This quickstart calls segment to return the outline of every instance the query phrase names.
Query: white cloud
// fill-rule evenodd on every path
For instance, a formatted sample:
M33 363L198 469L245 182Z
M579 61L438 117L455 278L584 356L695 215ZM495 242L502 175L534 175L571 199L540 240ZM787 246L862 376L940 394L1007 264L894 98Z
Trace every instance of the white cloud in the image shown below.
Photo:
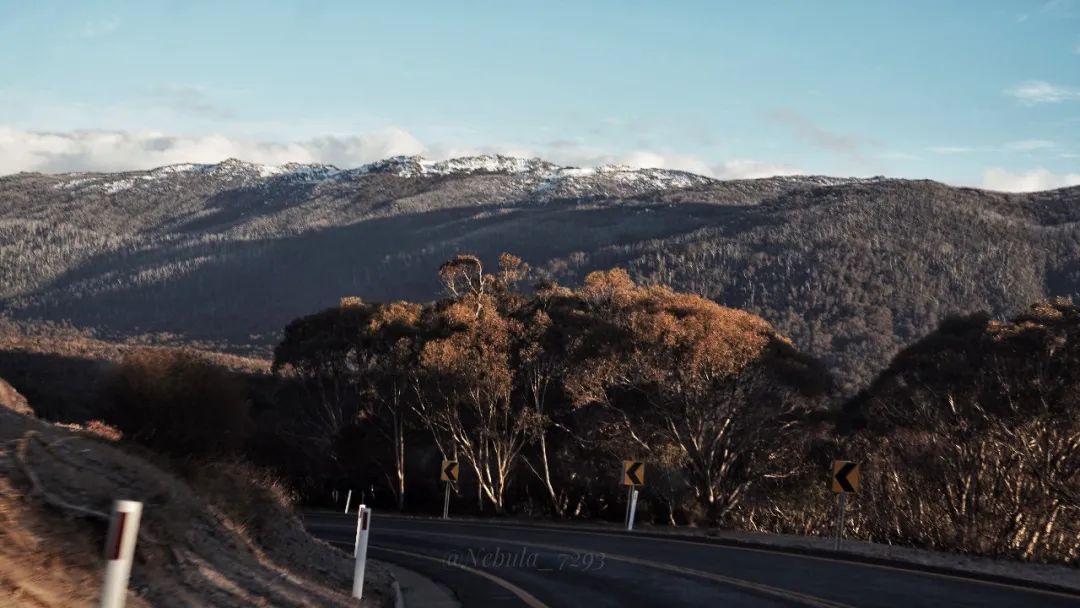
M953 155L975 153L1026 152L1032 152L1050 150L1057 148L1058 144L1054 141L1039 139L1027 139L1014 141L998 145L968 146L936 146L928 147L927 150L933 153L943 155Z
M620 164L635 167L641 167L688 171L703 175L711 175L712 171L708 163L696 156L665 153L641 150L610 157L611 164ZM587 165L604 164L593 161L582 163Z
M108 35L115 32L119 28L120 22L119 18L115 16L88 21L83 24L82 31L83 38L96 38Z
M636 150L619 154L608 153L571 140L559 140L547 143L540 151L530 150L517 156L537 156L559 164L575 166L624 165L639 168L656 168L686 171L719 179L749 179L779 175L802 174L801 170L788 165L762 162L748 159L733 159L717 163L708 161L698 156L647 150Z
M719 179L750 179L783 175L793 175L804 174L802 170L788 165L772 164L746 159L736 159L712 166L711 175Z
M913 161L923 160L921 156L907 152L901 151L886 151L879 154L879 158L890 160Z
M426 149L414 136L400 129L386 129L362 135L339 137L330 136L285 143L246 140L217 135L193 136L174 136L152 131L86 131L52 132L31 131L0 127L0 174L24 171L58 172L73 171L112 171L142 169L177 163L214 163L232 157L252 162L271 164L290 162L324 162L342 166L353 166L394 155L423 153Z
M948 155L955 154L964 154L973 152L977 149L971 147L963 146L936 146L927 148L929 151L938 154Z
M1080 173L1056 174L1041 168L1017 173L996 167L985 170L982 181L982 187L987 189L1014 192L1026 192L1046 190L1070 186L1080 185Z
M1053 103L1080 99L1080 90L1070 87L1052 84L1044 81L1033 80L1019 84L1004 91L1005 94L1013 97L1026 104Z
M1056 147L1055 142L1046 140L1032 139L1027 140L1020 140L1007 143L1004 147L1009 150L1020 151L1032 151L1050 149Z

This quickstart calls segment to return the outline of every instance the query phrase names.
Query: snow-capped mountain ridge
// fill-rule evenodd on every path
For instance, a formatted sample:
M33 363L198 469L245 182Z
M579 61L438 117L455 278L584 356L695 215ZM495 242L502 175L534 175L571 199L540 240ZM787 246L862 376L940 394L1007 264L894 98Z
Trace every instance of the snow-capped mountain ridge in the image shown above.
M63 190L89 190L112 194L138 187L153 187L166 180L178 178L209 178L240 187L265 189L284 184L318 184L361 179L371 174L392 175L403 178L463 178L482 175L507 175L517 185L542 197L576 197L600 194L613 187L626 196L704 186L721 180L685 171L656 168L640 168L611 164L592 167L580 167L560 165L538 158L526 158L498 155L477 155L435 161L419 156L394 156L350 169L342 169L330 164L312 163L258 164L231 158L212 164L185 163L163 166L149 170L114 173L68 173L55 176L60 180L53 188ZM818 186L830 186L878 179L845 178L797 175L764 179Z
M72 173L56 175L61 181L54 186L58 189L71 190L93 189L112 194L131 188L177 177L208 177L232 182L238 181L247 186L272 186L283 181L312 183L359 178L369 174L389 174L404 178L447 177L465 177L484 174L507 175L524 180L538 190L554 190L563 185L578 191L587 182L602 179L624 184L637 184L644 189L665 189L686 187L711 182L711 178L686 172L661 169L639 169L618 165L591 167L562 166L537 158L523 158L498 155L481 155L435 161L419 156L394 156L351 169L343 169L327 164L288 163L280 165L264 165L231 158L216 164L175 164L149 170L117 173Z

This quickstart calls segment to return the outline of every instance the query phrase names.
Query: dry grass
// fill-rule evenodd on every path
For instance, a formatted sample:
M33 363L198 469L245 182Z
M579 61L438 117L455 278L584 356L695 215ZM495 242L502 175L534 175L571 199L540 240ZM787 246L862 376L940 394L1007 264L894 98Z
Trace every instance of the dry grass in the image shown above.
M29 406L27 400L13 387L0 377L0 407L4 407L20 413L33 415L33 411Z
M107 340L96 337L92 331L77 329L69 326L47 323L16 322L0 317L0 351L16 351L31 354L42 354L79 359L113 362L118 362L133 351L165 351L184 350L196 353L221 367L237 372L257 374L269 372L270 364L269 360L223 353L210 347L194 346L189 343L172 341L169 345L130 338L124 341Z
M344 555L307 535L289 511L285 494L240 465L226 464L206 466L192 486L135 455L94 437L0 408L0 606L91 607L96 600L104 563L100 554L106 523L103 518L114 498L143 500L145 508L127 605L175 607L200 606L356 606L347 596L351 563ZM365 605L384 606L391 602L389 574L376 565L369 567Z
M0 375L27 398L36 416L53 421L81 423L103 416L97 400L107 371L131 354L138 353L148 356L190 355L254 380L269 373L270 361L216 352L199 346L150 345L132 340L121 342L99 339L89 330L79 330L68 326L44 323L13 322L0 315Z
M82 522L62 517L56 517L41 509L35 508L25 495L25 490L6 478L0 478L0 606L16 606L30 608L50 608L64 606L89 606L94 604L100 580L100 549L94 536ZM139 608L150 605L145 599L133 595L126 604L133 608Z

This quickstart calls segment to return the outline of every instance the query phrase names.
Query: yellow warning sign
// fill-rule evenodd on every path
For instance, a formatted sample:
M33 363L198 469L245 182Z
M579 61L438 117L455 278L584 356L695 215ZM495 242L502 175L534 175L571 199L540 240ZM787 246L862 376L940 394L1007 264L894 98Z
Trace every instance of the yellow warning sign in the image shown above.
M459 465L457 461L443 459L442 464L440 478L443 481L456 482L458 479L458 469Z
M626 460L623 464L623 485L631 486L644 485L644 477L645 471L643 462L631 460Z
M858 492L860 481L860 469L858 464L850 461L834 460L832 468L832 491L835 493L853 493Z

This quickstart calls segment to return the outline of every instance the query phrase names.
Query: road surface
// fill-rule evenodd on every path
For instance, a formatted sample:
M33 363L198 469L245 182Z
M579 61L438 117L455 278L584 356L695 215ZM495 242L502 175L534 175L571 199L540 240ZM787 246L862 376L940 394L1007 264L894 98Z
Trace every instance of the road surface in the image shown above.
M617 531L532 527L513 524L407 518L378 513L373 517L368 556L412 569L452 589L464 607L574 607L597 608L634 606L687 607L693 606L740 607L807 606L819 608L947 606L996 607L1080 607L1079 596L843 560L716 545L690 540L625 535ZM305 523L313 535L351 550L355 535L356 515L315 512L305 514Z

